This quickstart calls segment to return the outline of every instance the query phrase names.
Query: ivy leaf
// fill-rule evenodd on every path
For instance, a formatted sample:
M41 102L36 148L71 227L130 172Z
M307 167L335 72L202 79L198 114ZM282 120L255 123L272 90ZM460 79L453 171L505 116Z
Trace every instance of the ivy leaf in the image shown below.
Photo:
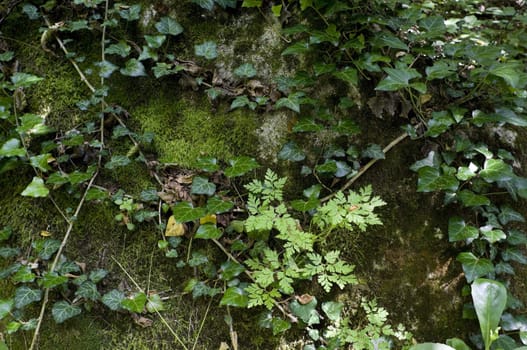
M480 171L479 175L486 181L489 182L504 181L512 179L513 175L511 166L506 163L500 159L487 159L484 165L484 169Z
M44 260L49 260L54 253L57 252L61 244L61 241L54 239L41 239L36 241L32 243L32 245L36 252L38 253L38 257Z
M214 0L192 0L192 3L194 3L198 5L202 8L207 10L212 11L212 10L214 6Z
M50 160L53 160L51 154L47 153L45 154L41 154L34 156L30 157L30 165L44 172L51 170L51 168L48 164Z
M452 175L441 174L440 170L428 166L424 166L418 170L418 192L430 192L440 190L445 190L456 191L459 185L458 180Z
M458 191L457 195L463 206L468 207L478 206L489 205L491 203L489 198L485 196L476 194L473 192L469 190L463 190L459 192Z
M527 83L526 74L522 72L523 68L522 64L517 63L513 62L508 62L506 63L496 63L490 67L489 72L491 74L503 78L507 84L516 89L519 88L524 88Z
M118 55L122 57L127 57L130 53L131 47L124 41L120 41L119 43L108 46L105 50L105 54L113 54Z
M138 58L139 61L141 61L149 59L156 61L158 60L158 55L156 51L152 49L148 46L143 45L140 56Z
M53 273L44 273L42 279L39 280L39 285L50 289L68 282L68 278L64 276L60 276L55 272L51 272Z
M20 250L19 248L1 247L0 248L0 257L4 259L5 259L17 256L20 254Z
M195 177L194 177L192 182L191 193L194 194L203 194L209 196L213 196L216 191L216 186L215 184L210 182L207 178L197 176Z
M36 275L31 272L31 268L30 267L26 265L21 268L12 276L12 280L15 282L22 283L27 283L35 281ZM1 257L1 252L0 255Z
M140 61L134 58L127 61L124 68L120 69L121 74L128 76L135 77L144 76L146 75L144 66L143 65Z
M273 335L277 335L286 331L291 328L291 323L287 321L280 318L274 317L271 323L272 325Z
M6 241L12 234L12 229L9 227L4 227L4 228L0 230L0 242L2 241Z
M240 66L234 70L234 74L239 77L245 78L251 78L255 76L257 72L253 65L249 63L245 63Z
M295 132L315 132L320 131L324 128L323 127L322 125L316 123L315 119L311 117L301 117L298 121L293 128L294 133Z
M228 288L225 292L219 304L223 306L228 306L239 307L244 308L248 306L248 298L243 289L238 287L232 287Z
M121 306L125 309L131 312L136 313L140 313L144 311L145 305L147 301L147 297L145 293L141 292L137 293L135 293L132 297L123 299L121 302Z
M84 281L78 288L76 292L75 291L75 296L83 297L84 298L88 300L97 301L101 299L101 295L98 291L95 283L91 281Z
M38 177L33 177L33 179L31 183L25 188L21 194L23 196L34 197L32 198L41 197L47 197L49 193L49 189L44 185L44 181L42 178Z
M524 216L507 205L503 205L500 209L500 213L498 216L499 220L502 225L506 225L510 222L525 222L525 220Z
M334 302L330 301L331 302L326 302L322 304L322 309L328 318L333 321L339 321L341 317L341 313L344 305L342 303L338 302Z
M409 49L407 45L400 39L394 35L393 34L389 34L384 31L383 31L381 35L377 36L373 41L372 45L375 47L381 48L388 47L396 49L401 50L407 51Z
M221 264L220 271L220 278L225 281L229 281L241 274L241 273L245 271L245 267L242 265L230 260L227 261Z
M313 297L311 301L306 304L302 304L295 300L288 304L291 311L295 316L299 317L302 321L308 325L318 324L320 321L320 316L316 308L317 302L316 298Z
M24 87L28 87L44 79L42 78L31 74L20 72L15 72L11 77L11 81L14 85L15 88Z
M121 309L121 303L125 298L125 297L124 293L118 290L114 289L102 296L102 302L110 309L114 311Z
M409 87L410 85L409 81L415 78L421 77L421 75L416 69L410 68L402 68L398 69L392 68L384 68L384 71L389 75L381 81L374 90L385 91L396 91L403 88Z
M280 159L292 161L296 162L304 160L306 156L304 152L298 146L294 141L290 141L284 145L278 154L278 158Z
M224 9L228 7L233 8L233 9L236 8L237 2L237 0L215 0L216 4L217 4L223 8Z
M428 38L437 37L442 35L446 32L447 28L446 27L444 18L440 16L429 16L420 21L419 20L419 25L422 29L422 33L423 37Z
M109 78L114 71L118 69L118 66L117 66L110 62L105 60L100 62L95 63L95 64L99 69L99 74L98 72L99 77L105 78Z
M163 34L176 36L182 33L183 32L183 28L177 21L172 18L168 17L163 17L160 21L155 24L155 27L159 33Z
M185 202L181 202L177 204L172 208L174 219L179 223L183 223L196 220L204 216L206 212L204 208L194 208L191 203Z
M358 82L358 77L357 70L349 67L347 67L343 69L332 74L336 77L350 84L351 85L357 86Z
M457 256L456 260L462 263L462 267L466 278L468 283L473 282L476 278L490 274L494 273L494 266L491 261L485 258L480 258L476 257L473 253L467 252L463 252Z
M366 149L361 152L361 156L365 158L380 159L385 159L385 155L380 145L376 144L370 144Z
M218 214L230 211L234 205L231 201L224 201L217 197L212 197L208 199L206 207L207 211L207 213L214 214Z
M207 41L202 44L198 45L195 45L195 55L203 57L209 60L213 59L217 57L217 46L215 42L209 41Z
M336 166L336 161L332 160L328 160L322 164L318 164L315 168L316 171L322 173L335 173L338 169L337 164Z
M282 56L299 54L303 54L308 52L310 48L310 46L308 42L304 42L300 41L302 42L297 42L289 46L282 52Z
M13 274L14 273L15 273L23 266L19 263L15 263L2 270L0 270L0 280L4 279Z
M128 165L131 161L126 155L116 155L112 156L110 161L105 164L105 168L111 170L120 167Z
M251 158L246 156L242 156L229 160L230 167L225 169L224 173L228 178L237 177L243 175L248 172L259 167L259 165L254 158Z
M58 301L53 305L52 310L52 315L56 323L62 323L67 320L78 315L82 312L81 308L73 305L65 301Z
M427 80L442 79L446 78L455 74L456 72L456 66L453 62L444 60L441 60L434 62L433 66L428 66L425 70L427 76Z
M479 232L477 228L466 224L464 220L460 217L455 216L449 219L448 227L449 241L452 242L463 240L471 239L475 239L479 236Z
M218 239L222 236L222 232L221 230L217 228L215 224L203 224L205 225L200 225L195 235L195 238L206 239Z
M158 294L153 294L148 297L148 300L146 306L147 311L151 313L157 312L165 310L165 307L161 298Z
M10 313L14 305L14 300L12 299L0 299L0 320L1 320Z
M206 172L214 172L218 170L219 168L218 162L216 158L210 157L205 157L201 158L197 158L196 162L194 164L195 167Z
M447 131L449 127L455 123L455 121L452 117L448 111L438 111L432 113L432 118L428 122L428 128L425 134L427 136L436 137Z
M261 7L262 5L262 0L244 0L242 4L242 7L248 7L246 8L257 7Z
M38 289L32 289L26 286L23 286L16 289L14 299L14 304L17 309L21 309L30 304L34 302L40 301L42 296L42 291Z
M147 44L149 48L155 49L160 48L165 41L166 39L166 35L145 35L144 37Z
M140 18L141 5L140 4L136 4L134 5L128 6L124 8L120 8L118 12L121 17L122 18L128 21L132 21L137 20Z
M0 149L0 156L10 157L17 156L21 157L25 156L26 153L24 148L20 147L21 144L19 139L17 138L12 138L5 142Z
M527 259L521 250L517 248L507 248L506 250L502 252L502 256L503 260L508 261L515 261L519 263L524 265L527 264Z
M507 237L505 233L501 230L497 229L493 229L493 225L485 225L487 226L480 227L480 231L484 237L488 242L492 244L504 239Z

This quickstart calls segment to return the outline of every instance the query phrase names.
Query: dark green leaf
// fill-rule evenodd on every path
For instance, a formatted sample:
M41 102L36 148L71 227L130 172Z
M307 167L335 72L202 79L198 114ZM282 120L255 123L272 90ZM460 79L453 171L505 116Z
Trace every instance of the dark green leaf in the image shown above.
M242 265L237 263L230 260L227 261L221 264L220 271L220 278L225 281L229 281L241 274L241 273L245 271L245 267Z
M242 7L249 7L247 8L256 7L261 7L262 5L262 0L244 0L242 4Z
M294 300L288 304L291 311L295 316L299 317L302 321L308 325L319 324L320 320L319 314L316 309L317 302L316 298L313 297L309 303L303 304L300 303L296 300Z
M158 59L158 55L156 51L152 49L148 46L143 45L140 55L138 58L139 61L143 61L145 60L152 59L153 61L157 61Z
M278 100L275 105L275 109L282 108L287 108L294 111L298 113L300 113L300 104L298 98L294 98L294 96L290 96L286 97L283 97Z
M49 260L54 253L58 250L61 244L61 241L54 239L39 239L32 244L39 257L40 258L44 260Z
M47 172L47 171L51 170L51 168L48 164L48 160L53 159L51 155L52 154L47 153L45 154L41 154L34 156L30 157L30 162L31 166L40 170L43 172Z
M222 231L215 226L217 225L211 224L202 224L204 225L200 225L195 235L195 238L206 239L219 239L222 235Z
M194 208L191 203L185 202L181 202L172 207L174 217L178 223L182 223L196 220L204 216L206 212L204 208Z
M52 315L56 323L62 323L67 320L78 315L82 312L81 308L73 305L65 301L58 301L53 305L52 310Z
M274 317L272 320L271 324L272 324L273 335L277 335L286 331L291 328L291 324L287 321L277 317Z
M140 18L141 5L140 4L136 4L134 5L128 6L121 8L119 8L119 15L124 19L128 21L132 21L137 20Z
M470 283L476 279L476 278L490 274L494 273L494 266L490 260L483 258L477 258L474 254L467 252L463 252L458 255L456 260L462 263L463 270L465 274L466 280Z
M0 242L7 240L12 235L12 231L11 227L4 227L4 228L0 230Z
M527 258L520 249L516 248L507 248L506 250L502 252L502 256L503 260L508 261L514 261L524 265L527 264Z
M500 159L487 159L484 165L484 169L480 171L479 175L486 181L489 182L503 181L510 180L513 176L512 167Z
M386 33L384 30L381 35L377 36L373 41L372 45L376 47L381 48L388 47L401 50L405 50L405 51L409 49L407 45L397 37L395 35Z
M15 263L2 270L0 270L0 280L4 279L13 274L14 273L15 273L23 266L19 263Z
M243 175L248 172L259 167L259 165L254 158L246 157L247 156L242 156L229 160L230 167L226 168L224 172L227 177L235 177Z
M165 41L166 39L166 35L145 35L144 37L147 44L149 48L155 49L160 48Z
M216 158L210 157L205 157L201 158L197 158L196 162L194 164L195 167L201 170L208 172L213 172L218 170L219 166Z
M0 257L4 259L6 259L17 256L20 254L20 249L18 248L14 248L3 246L5 247L0 247Z
M54 130L45 124L45 119L40 115L33 114L29 113L25 113L20 119L20 125L15 129L20 133L25 133L33 135L44 135Z
M85 281L80 285L75 293L75 296L82 297L88 300L97 301L101 299L101 295L98 291L95 283L91 281Z
M195 55L203 57L209 60L213 59L217 57L217 47L215 42L209 41L207 41L202 44L194 46L195 51Z
M216 191L216 185L213 183L209 182L207 178L197 176L195 177L194 177L192 182L191 193L194 194L203 194L209 196L213 196Z
M295 162L304 160L306 156L302 149L293 141L290 141L284 145L278 154L278 158L284 160L295 161Z
M228 7L233 8L233 9L236 8L237 2L237 0L215 0L216 4L217 4L223 8L224 9Z
M503 240L506 238L506 234L501 230L497 229L493 229L493 226L489 225L481 227L480 226L480 231L483 236L483 238L490 242L492 244L498 241Z
M447 29L446 27L444 18L440 16L429 16L418 22L423 31L422 36L426 38L431 38L441 36L445 33Z
M474 306L480 325L481 332L487 349L489 348L493 340L492 338L499 324L501 316L505 308L507 301L507 290L505 286L499 282L493 280L483 279L476 279L471 286L471 293Z
M30 304L34 302L40 301L42 296L42 291L38 289L32 289L26 286L23 286L16 289L14 299L14 304L17 309L21 309Z
M307 42L296 42L285 49L282 53L283 56L288 55L303 54L308 52L310 47L309 43Z
M21 268L12 276L12 280L16 283L26 283L35 281L36 275L31 272L31 268L26 265Z
M163 17L160 21L155 24L155 28L157 29L159 33L163 34L176 36L182 33L183 32L183 28L177 21L172 18L168 17Z
M321 131L324 127L318 124L317 124L314 118L306 117L301 117L298 121L293 128L294 133L295 132L314 132Z
M89 278L94 284L98 283L108 275L108 271L107 271L103 269L98 269L91 271L89 274Z
M110 170L130 164L131 160L125 155L115 155L113 156L112 156L110 161L105 164L105 168Z
M105 49L105 53L108 54L113 54L118 55L124 58L130 54L131 47L124 41L120 41L119 43L110 45Z
M447 175L441 174L440 170L428 166L424 166L418 170L418 192L430 192L440 190L445 190L456 191L459 185L458 180L452 175Z
M452 62L445 60L441 60L434 62L433 66L426 67L427 80L442 79L452 76L456 73L456 65Z
M144 67L142 63L138 60L134 58L127 61L124 68L120 69L121 74L125 75L126 76L137 77L146 75Z
M325 163L317 165L315 168L316 171L322 173L335 173L338 169L338 168L335 161L333 160L329 160L325 162Z
M381 81L374 90L387 91L396 91L403 88L411 86L410 85L409 81L415 78L421 77L421 75L416 69L410 68L402 68L398 69L390 68L384 68L384 71L389 75Z
M156 189L147 189L140 192L140 200L144 202L154 202L158 200L159 198L158 194Z
M214 0L192 0L192 2L198 5L202 8L210 11L213 9L214 5Z
M124 293L118 290L114 289L102 296L102 302L109 308L114 311L118 311L121 307L121 303L125 298L125 297Z
M316 76L318 76L329 73L334 73L336 70L336 65L333 63L329 63L331 64L316 62L318 63L314 63L313 68L314 71Z
M523 70L524 69L523 64L519 63L511 62L506 62L500 63L498 62L490 67L489 72L491 74L502 78L513 88L524 88L527 83L527 79Z
M241 307L243 308L247 307L248 303L248 298L243 289L238 287L229 287L225 292L220 302L220 305L225 306Z
M521 231L512 229L508 233L508 235L507 242L512 245L518 245L527 244L527 235Z
M344 305L342 303L329 301L322 304L322 309L328 318L333 321L339 321L341 318L341 313Z
M462 218L458 217L450 217L448 227L449 241L452 242L470 239L475 239L479 236L479 232L477 228L466 224Z
M385 156L380 145L374 144L370 144L368 147L361 152L361 156L365 158L380 159L385 159Z
M358 77L357 70L349 67L347 67L337 72L333 73L334 76L346 82L351 85L357 86L358 82Z
M232 202L228 201L224 201L217 197L212 197L208 199L206 207L207 211L207 213L214 214L218 214L230 211L234 205Z
M459 192L458 191L457 195L463 206L468 207L477 206L490 205L490 200L488 197L481 195L476 194L473 192L469 190L463 190Z
M136 293L132 296L121 301L121 306L125 309L131 312L136 313L140 313L144 311L145 305L147 301L147 296L142 292L138 292L140 293Z
M448 111L441 111L437 112L432 112L432 119L429 120L427 126L428 128L425 134L427 136L436 137L447 131L449 127L455 123L455 121L452 117Z

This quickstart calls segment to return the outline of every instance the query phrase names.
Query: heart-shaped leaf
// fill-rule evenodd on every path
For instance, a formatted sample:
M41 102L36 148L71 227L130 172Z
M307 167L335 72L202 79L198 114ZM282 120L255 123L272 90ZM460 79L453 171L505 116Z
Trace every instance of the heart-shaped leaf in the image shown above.
M215 42L209 41L207 41L202 44L198 45L195 45L195 55L203 57L209 60L213 59L217 57L217 46Z
M67 320L80 314L83 311L80 307L72 305L65 301L59 301L54 304L52 308L52 315L56 323L62 323Z
M160 21L155 24L155 28L157 29L159 33L163 34L176 36L182 33L183 32L183 28L175 19L168 17L164 17L160 19Z

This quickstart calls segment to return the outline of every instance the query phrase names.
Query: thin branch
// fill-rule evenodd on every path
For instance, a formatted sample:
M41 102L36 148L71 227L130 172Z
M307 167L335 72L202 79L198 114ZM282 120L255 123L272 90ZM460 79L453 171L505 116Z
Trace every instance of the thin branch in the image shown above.
M329 200L339 192L345 191L347 189L355 182L370 168L380 159L371 159L365 166L361 168L357 174L350 179L337 191L332 193L321 199L321 202L325 202ZM409 135L405 132L399 136L391 142L383 149L383 153L385 154L389 151L395 146L404 140Z

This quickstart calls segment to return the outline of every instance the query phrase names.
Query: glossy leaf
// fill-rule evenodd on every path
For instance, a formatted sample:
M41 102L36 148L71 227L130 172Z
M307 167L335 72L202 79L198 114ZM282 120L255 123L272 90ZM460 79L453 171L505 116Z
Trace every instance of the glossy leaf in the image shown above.
M246 270L244 266L233 261L229 260L221 264L220 271L220 278L225 281L229 281L236 277Z
M336 77L346 82L351 85L357 86L358 82L358 74L356 69L350 68L348 67L334 73L332 74Z
M14 299L14 304L17 309L20 309L34 302L40 301L42 296L42 291L38 289L32 289L26 286L23 286L16 289Z
M202 8L211 11L214 7L214 0L192 0L192 3L194 3L198 5Z
M484 165L484 169L480 171L479 175L487 182L504 181L512 179L513 174L511 166L506 163L500 159L487 159Z
M489 198L485 196L476 194L473 192L469 190L463 190L459 192L458 191L457 195L463 206L468 207L478 206L489 205L491 203Z
M145 35L144 37L147 44L149 48L155 49L160 48L165 41L166 39L166 35Z
M430 192L440 190L447 190L454 191L458 188L459 184L458 180L452 175L441 174L440 170L427 166L426 166L419 169L418 172L419 177L418 180L418 192Z
M317 310L316 311L317 302L316 298L313 297L309 303L303 304L296 300L296 299L289 303L289 307L292 313L305 323L308 325L311 325L320 323L320 316Z
M101 295L98 291L95 283L91 281L84 281L78 288L76 292L75 291L75 296L82 297L88 300L97 301L101 299Z
M494 229L492 225L488 225L486 226L480 227L480 231L484 239L485 239L490 243L492 244L498 242L498 241L506 239L506 235L503 231L498 229Z
M52 310L52 315L56 323L62 323L67 320L78 315L82 312L81 308L73 305L65 301L58 301L53 305Z
M476 278L490 274L494 273L494 266L491 261L485 258L480 258L476 257L473 253L467 252L463 252L458 255L456 259L458 261L462 264L462 267L466 278L469 283L475 280Z
M39 258L43 259L44 260L49 260L53 255L59 248L61 244L61 241L54 239L41 239L33 242L33 247L38 254Z
M247 296L242 288L232 286L228 288L225 292L219 304L223 306L228 306L239 307L243 308L247 307L249 301Z
M487 349L489 349L492 342L492 333L496 332L500 321L501 316L505 308L507 301L507 291L504 285L497 281L486 279L476 279L471 286L471 293L474 306L479 322L482 336Z
M415 78L421 77L421 74L416 70L412 68L394 69L396 68L384 68L384 71L389 75L381 81L374 90L385 91L396 91L403 88L409 87L410 85L409 81Z
M19 139L17 138L12 138L5 142L0 149L0 156L11 157L17 156L22 157L26 155L25 148L21 147L21 143Z
M43 278L39 280L39 285L45 288L50 288L50 289L68 282L68 278L64 276L60 276L55 272L51 273L44 273L42 277Z
M217 214L219 214L230 211L234 205L232 202L228 201L224 201L217 197L212 197L208 199L206 207L208 213Z
M118 55L124 58L130 54L131 48L125 41L120 41L119 43L108 46L105 50L105 54L109 54L109 55L113 54Z
M450 217L448 227L449 241L452 242L470 239L475 239L479 236L479 232L477 228L466 224L462 218L458 217Z
M49 190L44 184L44 182L42 178L38 177L34 177L31 183L25 188L21 194L22 196L35 197L33 198L40 197L47 197L49 194Z
M458 338L451 338L446 341L446 344L452 347L456 350L471 350L469 346L462 340Z
M183 32L183 28L175 19L168 17L164 17L160 19L160 21L155 24L155 27L159 33L169 35L176 36L182 33Z

